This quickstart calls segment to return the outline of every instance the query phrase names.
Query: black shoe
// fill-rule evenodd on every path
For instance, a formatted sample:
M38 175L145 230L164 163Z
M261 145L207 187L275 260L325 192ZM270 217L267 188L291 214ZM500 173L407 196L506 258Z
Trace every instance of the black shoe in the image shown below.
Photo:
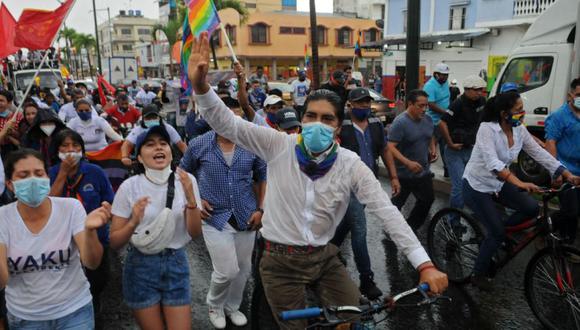
M374 275L372 273L368 275L361 275L360 278L360 292L370 300L374 300L382 296L382 292L376 285L373 279Z
M479 289L486 292L492 292L494 289L493 285L493 281L491 278L481 275L472 275L471 280L471 284L475 286Z

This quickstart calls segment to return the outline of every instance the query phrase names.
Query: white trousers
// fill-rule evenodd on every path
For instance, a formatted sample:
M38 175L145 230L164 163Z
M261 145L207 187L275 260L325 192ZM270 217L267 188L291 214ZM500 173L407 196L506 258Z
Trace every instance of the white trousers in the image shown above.
M255 239L255 231L237 231L227 224L221 232L212 226L203 222L202 228L203 236L212 261L213 269L209 291L207 295L206 301L210 308L219 309L223 309L228 312L234 312L238 310L242 301L244 289L248 278L251 272L251 260Z

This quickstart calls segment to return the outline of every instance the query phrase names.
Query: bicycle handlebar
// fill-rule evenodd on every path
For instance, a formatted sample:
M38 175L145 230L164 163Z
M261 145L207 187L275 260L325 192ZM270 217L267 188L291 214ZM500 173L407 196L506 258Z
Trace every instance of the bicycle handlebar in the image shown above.
M345 306L333 307L331 311L338 312L345 312L357 314L361 314L368 310L376 311L380 311L388 306L392 306L396 301L419 291L420 292L425 293L429 291L429 285L426 283L421 283L419 286L396 295L382 303L369 306L370 305L356 306ZM304 309L285 311L280 313L279 316L282 321L286 321L302 319L309 319L319 317L325 313L326 308L314 307Z

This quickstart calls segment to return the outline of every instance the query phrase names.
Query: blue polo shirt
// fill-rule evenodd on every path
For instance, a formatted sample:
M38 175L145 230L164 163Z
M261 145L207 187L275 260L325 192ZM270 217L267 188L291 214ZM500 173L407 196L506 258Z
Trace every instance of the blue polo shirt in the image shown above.
M79 183L73 187L69 187L67 183L63 188L63 191L60 197L72 197L81 201L87 214L100 207L102 202L106 201L112 204L114 197L114 193L110 182L103 170L98 166L82 160L81 159L77 175L83 176ZM104 245L108 245L109 241L109 224L98 229L98 233L99 241ZM50 168L49 173L51 184L55 181L60 169L60 163Z
M449 84L447 80L444 84L440 84L435 78L436 77L431 77L424 86L423 89L429 96L428 98L428 102L437 104L440 108L444 109L448 109L450 104L450 95ZM435 127L438 125L442 116L442 115L428 108L427 113L431 118Z
M545 136L547 140L555 140L557 148L557 158L569 171L575 175L580 175L580 119L573 111L567 102L548 116L545 122Z

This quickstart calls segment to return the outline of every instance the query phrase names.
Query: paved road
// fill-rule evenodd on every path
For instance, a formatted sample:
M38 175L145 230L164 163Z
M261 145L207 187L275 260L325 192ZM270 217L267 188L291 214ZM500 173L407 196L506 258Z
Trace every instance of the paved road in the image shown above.
M523 277L526 263L535 251L535 244L531 244L526 250L499 273L495 280L496 290L494 294L483 293L470 286L460 287L451 286L447 293L454 301L424 308L411 308L398 311L391 315L377 328L384 329L542 329L532 314L525 300L523 290ZM386 238L378 218L368 217L368 243L376 281L385 294L397 293L415 285L418 277L407 261ZM211 271L211 262L202 238L197 238L187 246L190 262L193 303L192 307L193 329L211 329L207 316L207 309L205 302ZM113 271L111 280L103 299L102 325L104 329L137 329L129 311L122 301L121 294L121 258L117 255L112 255ZM358 279L349 242L345 242L342 249L348 263L348 269L354 279ZM251 280L247 287L242 310L249 314L249 305L253 284ZM447 197L439 194L432 208L433 213L446 205ZM425 228L419 232L419 236L425 244ZM388 184L382 179L385 189L389 189ZM403 213L408 213L408 208L404 208Z

